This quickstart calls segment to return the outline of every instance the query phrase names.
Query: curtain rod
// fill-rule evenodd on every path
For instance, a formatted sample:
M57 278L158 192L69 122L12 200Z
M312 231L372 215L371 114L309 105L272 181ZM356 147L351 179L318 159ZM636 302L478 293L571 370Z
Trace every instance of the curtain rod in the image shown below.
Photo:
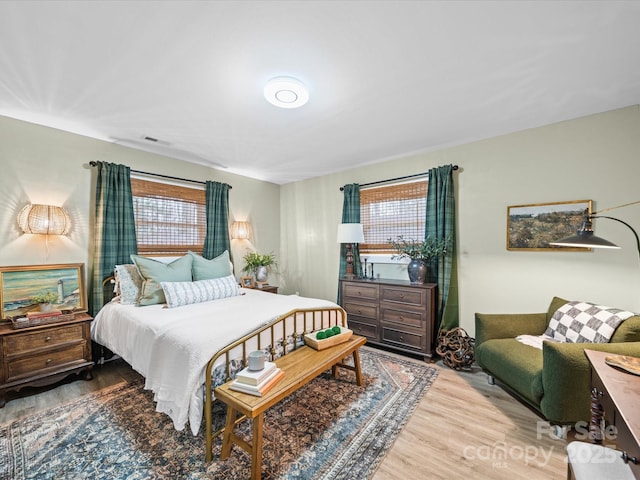
M370 186L390 182L402 180L419 177L423 176L428 175L428 172L424 172L422 173L415 174L394 178L361 184L360 183L360 187ZM453 165L451 170L455 171L459 169L458 165ZM344 191L344 187L340 187L340 191Z
M206 185L206 182L202 181L188 179L161 174L153 173L130 169L130 172L140 174L156 177L186 182L197 184ZM98 166L96 161L90 161L89 164L92 167ZM233 188L230 184L229 189Z

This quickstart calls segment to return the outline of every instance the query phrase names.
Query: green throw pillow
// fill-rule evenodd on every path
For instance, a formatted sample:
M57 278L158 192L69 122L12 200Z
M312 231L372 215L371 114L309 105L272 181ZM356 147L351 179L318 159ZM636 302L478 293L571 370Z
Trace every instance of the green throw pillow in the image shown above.
M222 254L210 260L190 251L189 253L193 261L192 268L193 276L193 280L196 281L214 279L225 277L232 274L230 263L229 251L225 250Z
M166 263L153 259L136 255L130 255L144 281L141 288L138 303L141 306L166 303L166 299L160 282L177 282L192 281L192 258L189 254L179 258L170 263Z

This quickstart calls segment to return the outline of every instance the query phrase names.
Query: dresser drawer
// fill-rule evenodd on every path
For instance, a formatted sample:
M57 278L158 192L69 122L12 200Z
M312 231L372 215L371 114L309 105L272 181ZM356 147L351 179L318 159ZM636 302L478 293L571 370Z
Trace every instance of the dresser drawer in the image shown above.
M421 308L425 308L427 303L427 291L421 288L404 288L388 286L381 286L381 302L387 302L400 303L405 306L409 306Z
M364 299L378 302L378 286L359 283L352 283L344 282L343 287L342 294L343 298L350 297L360 299Z
M621 414L616 410L616 418L615 424L617 436L615 440L616 448L622 452L627 454L628 458L633 458L640 459L640 450L636 442L627 425L623 419L617 417ZM640 471L640 465L637 465L630 461L628 463L637 478Z
M353 331L357 335L364 336L369 339L374 341L378 341L378 329L377 325L368 323L361 322L356 320L348 319L348 328Z
M384 323L396 323L402 325L418 328L425 328L425 316L424 312L407 310L396 308L388 308L383 306L381 309L381 321Z
M4 353L8 356L19 353L22 354L35 350L43 348L49 348L66 343L84 339L83 332L83 326L79 324L73 325L63 326L40 331L10 335L6 339L6 345L7 351Z
M382 341L387 343L406 348L418 350L423 350L425 346L424 335L420 333L393 328L387 325L382 325Z
M29 356L24 356L7 362L8 382L27 376L33 376L45 371L57 369L66 365L71 365L76 362L81 363L85 362L84 357L85 348L83 344L77 344L61 350L55 350Z
M351 302L343 302L343 307L348 315L353 315L373 319L377 319L378 310L376 305L370 305Z

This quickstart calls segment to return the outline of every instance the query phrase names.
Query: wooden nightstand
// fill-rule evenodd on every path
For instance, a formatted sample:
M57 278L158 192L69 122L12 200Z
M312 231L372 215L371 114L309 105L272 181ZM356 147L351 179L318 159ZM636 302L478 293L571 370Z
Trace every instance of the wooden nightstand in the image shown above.
M19 390L26 386L41 386L54 383L73 373L85 372L85 380L91 380L93 366L91 348L90 324L93 318L85 313L79 313L71 320L30 327L15 329L9 324L0 325L0 408L5 406L5 392L12 390Z
M263 285L261 288L257 286L254 287L254 289L265 291L265 292L277 294L278 292L278 286L270 285Z

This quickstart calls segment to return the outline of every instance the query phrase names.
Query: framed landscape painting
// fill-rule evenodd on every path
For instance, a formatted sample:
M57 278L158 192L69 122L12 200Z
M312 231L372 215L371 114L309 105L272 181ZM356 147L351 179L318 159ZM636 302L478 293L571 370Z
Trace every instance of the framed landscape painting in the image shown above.
M87 297L84 282L84 264L58 264L56 265L43 265L4 267L0 267L0 318L4 319L13 317L24 316L28 311L35 310L38 306L33 297L46 293L50 293L57 298L52 302L57 310L71 310L75 312L82 312L87 310Z
M579 200L567 202L509 206L507 210L507 250L538 251L549 251L553 250L562 251L590 251L589 248L553 246L548 243L576 234L585 219L585 215L592 214L592 200Z

